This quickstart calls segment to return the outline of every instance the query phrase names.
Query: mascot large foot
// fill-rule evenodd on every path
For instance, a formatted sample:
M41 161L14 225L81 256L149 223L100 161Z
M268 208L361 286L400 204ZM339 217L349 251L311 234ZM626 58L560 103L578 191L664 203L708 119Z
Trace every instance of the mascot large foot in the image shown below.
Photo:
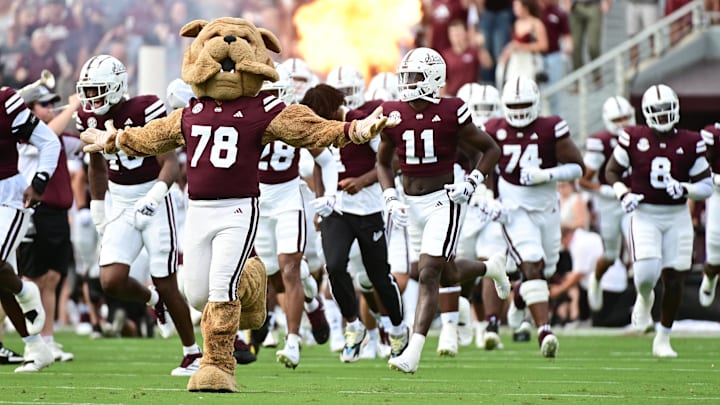
M258 329L264 324L267 312L266 300L267 288L267 277L265 268L263 263L258 257L254 257L247 260L244 266L238 289L238 297L241 303L241 315L238 329L242 330L247 329Z
M193 392L199 391L206 392L237 392L237 384L235 378L236 359L232 356L234 348L233 344L240 320L241 306L239 300L229 302L209 302L204 309L201 324L204 346L204 353L200 365L200 369L189 379L187 390Z

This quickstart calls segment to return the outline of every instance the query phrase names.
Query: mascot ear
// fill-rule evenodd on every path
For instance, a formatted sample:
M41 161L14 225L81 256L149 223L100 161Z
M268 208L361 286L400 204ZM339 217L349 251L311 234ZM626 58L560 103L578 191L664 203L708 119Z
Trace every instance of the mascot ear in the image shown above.
M192 38L196 37L199 33L209 22L205 20L193 20L182 27L180 31L180 36Z
M281 46L279 41L277 37L270 31L266 29L262 28L257 28L262 38L266 48L269 50L279 54L281 51Z

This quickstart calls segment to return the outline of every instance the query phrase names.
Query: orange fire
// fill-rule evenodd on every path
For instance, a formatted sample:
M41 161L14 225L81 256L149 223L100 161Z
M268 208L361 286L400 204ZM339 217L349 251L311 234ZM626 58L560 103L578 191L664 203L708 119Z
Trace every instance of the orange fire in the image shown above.
M395 71L404 51L413 45L412 27L421 21L421 0L316 0L299 8L294 16L299 38L298 50L314 71L324 75L337 65L350 65L357 68L368 81L373 73L386 71Z

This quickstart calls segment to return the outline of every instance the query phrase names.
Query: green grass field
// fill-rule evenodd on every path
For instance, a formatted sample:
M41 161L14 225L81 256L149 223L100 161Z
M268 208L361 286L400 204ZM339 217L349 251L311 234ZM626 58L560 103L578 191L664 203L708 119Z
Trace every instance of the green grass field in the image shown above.
M502 336L506 347L501 351L487 352L471 347L461 347L457 358L440 358L435 353L438 338L429 336L418 372L412 376L389 370L385 360L366 360L351 364L341 364L338 354L330 353L327 346L304 347L300 365L296 370L287 369L275 362L274 349L262 349L257 362L238 368L236 375L240 393L234 394L186 393L186 378L171 377L168 372L179 364L181 348L178 339L106 339L93 341L70 333L60 333L57 338L67 350L75 354L75 361L50 366L40 373L20 375L13 373L14 366L0 366L1 404L211 404L220 403L279 404L310 403L318 404L477 403L518 404L554 403L673 404L720 403L720 337L673 337L673 345L680 357L676 359L656 359L651 356L652 336L565 336L559 333L560 343L559 358L551 360L541 358L535 339L529 343L513 343L507 335ZM22 342L10 333L5 340L6 346L22 351Z

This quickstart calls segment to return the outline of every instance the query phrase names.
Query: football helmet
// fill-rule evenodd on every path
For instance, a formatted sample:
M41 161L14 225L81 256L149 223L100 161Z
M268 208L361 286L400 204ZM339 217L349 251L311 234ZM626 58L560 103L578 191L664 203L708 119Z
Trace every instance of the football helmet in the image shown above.
M477 127L483 124L489 119L502 116L501 104L499 91L494 87L490 85L481 85L477 83L466 83L457 91L457 96L467 103L471 111L473 122Z
M398 76L394 73L384 72L376 75L372 78L368 86L367 91L365 96L366 100L371 100L394 101L399 100L398 83Z
M269 92L273 94L281 100L287 105L289 105L295 102L295 88L289 71L281 64L275 62L275 68L279 75L279 79L275 82L265 81L261 87L261 91Z
M503 88L501 99L505 118L510 125L517 128L522 128L528 126L537 119L539 112L539 101L540 99L538 87L535 81L523 76L519 76L506 82Z
M635 110L631 105L628 100L621 96L612 96L605 101L603 105L602 114L603 121L605 126L608 131L616 135L618 134L618 131L626 126L631 126L636 124L635 119Z
M673 129L675 125L679 122L679 100L677 94L669 86L662 84L652 86L645 91L642 98L642 108L646 123L649 127L660 132L667 132Z
M76 85L76 90L78 97L82 104L83 111L101 115L106 114L112 106L120 102L127 91L127 81L128 79L127 70L124 64L114 57L109 55L99 55L91 58L82 66L79 79Z
M421 99L435 103L439 103L439 92L440 88L444 87L446 82L446 63L440 54L436 51L429 48L421 47L413 49L406 53L402 59L397 71L399 78L398 84L400 95L400 100L405 102L417 99Z
M340 91L345 95L345 106L351 109L360 107L364 102L364 96L365 84L363 76L358 70L351 66L343 65L334 68L330 71L327 77L326 83Z
M315 85L314 75L305 61L299 58L289 58L280 64L285 67L289 73L295 88L295 100L298 104L302 100L307 90Z

